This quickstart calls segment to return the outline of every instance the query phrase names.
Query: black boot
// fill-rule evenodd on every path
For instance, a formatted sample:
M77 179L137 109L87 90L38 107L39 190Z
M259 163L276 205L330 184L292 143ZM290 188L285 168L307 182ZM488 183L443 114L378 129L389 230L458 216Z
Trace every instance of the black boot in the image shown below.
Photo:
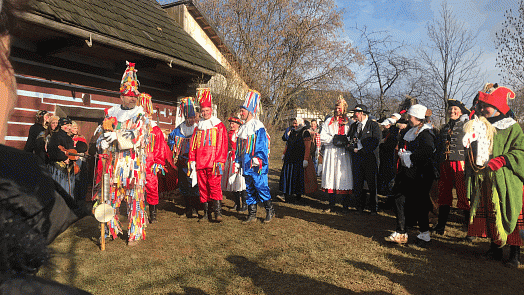
M484 257L498 261L501 261L503 256L503 249L498 245L493 242L491 242L489 250L483 255Z
M248 223L253 221L257 221L256 220L257 204L255 203L256 204L248 205L248 214L247 218L242 222L244 223Z
M469 223L470 217L470 210L463 210L464 212L465 220L466 232L468 232ZM467 234L466 235L462 240L464 242L468 242L468 243L473 241L474 239L474 237L470 236Z
M240 192L233 192L233 200L235 204L233 208L233 210L236 210L238 212L240 209L241 203L240 197L241 199Z
M155 223L157 220L157 205L149 205L150 217L150 223Z
M204 215L197 221L201 222L199 221L204 221L208 220L208 222L211 218L211 213L209 211L209 204L206 202L202 204L203 206Z
M266 210L266 216L264 220L264 223L269 223L275 214L273 206L271 200L267 200L269 201L264 201L264 205Z
M334 194L329 194L329 207L322 212L329 213L334 212L335 210L336 199L336 195Z
M240 191L241 204L241 208L236 210L239 212L244 212L248 210L248 207L246 203L247 193L246 189L245 191L244 189L241 193Z
M215 216L214 220L217 222L222 222L221 205L221 200L213 200L214 210Z
M191 202L190 197L186 195L185 197L184 195L185 204L186 210L185 208L185 213L187 218L192 218L193 216L193 210Z
M432 231L436 234L440 235L444 235L447 222L450 210L450 206L446 205L441 205L439 208L438 221L437 225L435 225L432 229Z
M518 268L520 264L520 246L511 246L510 244L510 251L509 258L506 262L505 265L512 268Z

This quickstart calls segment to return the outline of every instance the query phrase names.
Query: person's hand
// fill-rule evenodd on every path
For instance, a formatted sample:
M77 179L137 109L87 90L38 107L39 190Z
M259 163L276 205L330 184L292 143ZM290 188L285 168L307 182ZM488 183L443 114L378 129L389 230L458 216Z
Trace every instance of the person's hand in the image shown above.
M104 133L104 140L108 142L109 144L116 140L117 138L116 132L110 131Z
M239 163L235 163L234 166L234 173L239 173L240 169L240 167L241 167Z
M100 147L103 151L104 150L108 149L110 144L105 140L102 140L100 143Z
M64 161L65 164L69 164L70 162L69 158Z
M190 170L193 171L197 170L196 169L196 163L195 161L191 161L189 167L190 165Z
M354 148L354 153L358 153L358 149L356 148Z
M261 163L260 159L259 159L255 157L255 158L252 159L251 164L252 162L251 166L254 167L260 167L262 163Z
M492 171L496 171L506 165L506 161L505 157L501 156L499 156L492 159L488 162L488 166Z
M285 157L284 153L283 155L282 153L281 160L283 161Z
M307 160L303 160L303 168L306 168L308 165L308 161Z

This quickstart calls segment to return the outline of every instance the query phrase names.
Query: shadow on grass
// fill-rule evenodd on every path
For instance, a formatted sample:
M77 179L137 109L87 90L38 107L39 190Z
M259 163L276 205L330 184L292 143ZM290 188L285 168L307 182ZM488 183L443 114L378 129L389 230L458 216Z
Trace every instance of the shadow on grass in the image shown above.
M168 293L168 295L205 295L209 294L197 288L189 287L181 287L185 290L181 293Z
M256 263L251 261L245 257L233 255L226 258L227 261L234 265L234 270L239 276L251 279L254 285L262 289L265 294L352 294L356 294L350 290L327 283L315 280L302 275L292 274L286 274L263 268Z

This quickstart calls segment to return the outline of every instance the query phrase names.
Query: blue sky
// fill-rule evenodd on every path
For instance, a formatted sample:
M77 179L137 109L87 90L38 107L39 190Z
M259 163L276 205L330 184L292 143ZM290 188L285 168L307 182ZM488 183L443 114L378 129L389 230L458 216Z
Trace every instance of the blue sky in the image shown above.
M358 40L358 35L354 29L355 25L359 27L367 26L368 31L388 31L395 39L415 46L427 41L427 23L435 17L439 18L442 0L336 0L338 7L345 10L344 17L345 33L350 40ZM512 8L513 12L518 10L519 0L459 0L457 1L447 1L448 6L459 20L464 22L465 26L475 34L478 34L477 45L484 53L481 58L480 63L486 74L486 79L490 82L501 82L500 70L495 67L496 60L495 33L501 29L506 10Z

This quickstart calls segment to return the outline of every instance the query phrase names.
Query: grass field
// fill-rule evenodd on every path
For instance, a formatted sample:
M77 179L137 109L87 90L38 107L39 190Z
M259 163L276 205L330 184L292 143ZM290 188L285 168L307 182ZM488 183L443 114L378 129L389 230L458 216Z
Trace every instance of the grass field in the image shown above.
M487 260L481 257L490 244L486 239L477 239L472 243L461 242L459 238L465 235L460 215L452 211L449 230L445 236L434 236L428 249L422 249L411 245L399 246L389 244L383 240L396 226L392 212L385 210L377 216L351 214L345 215L321 212L327 205L326 196L321 192L306 197L301 204L275 203L276 217L269 225L261 223L266 211L259 206L258 212L259 222L244 225L240 222L246 216L228 209L234 202L225 199L224 220L221 224L202 222L184 217L181 199L161 200L157 223L147 226L147 239L135 247L127 247L124 238L109 242L102 253L97 244L99 230L97 221L91 217L79 221L55 240L51 247L54 252L52 263L38 272L40 276L89 291L95 294L401 294L524 294L524 268L514 269L506 268L499 262ZM280 157L283 147L278 133L273 138L269 180L273 196L277 193L278 181L281 165ZM410 240L414 239L416 230L410 233Z

